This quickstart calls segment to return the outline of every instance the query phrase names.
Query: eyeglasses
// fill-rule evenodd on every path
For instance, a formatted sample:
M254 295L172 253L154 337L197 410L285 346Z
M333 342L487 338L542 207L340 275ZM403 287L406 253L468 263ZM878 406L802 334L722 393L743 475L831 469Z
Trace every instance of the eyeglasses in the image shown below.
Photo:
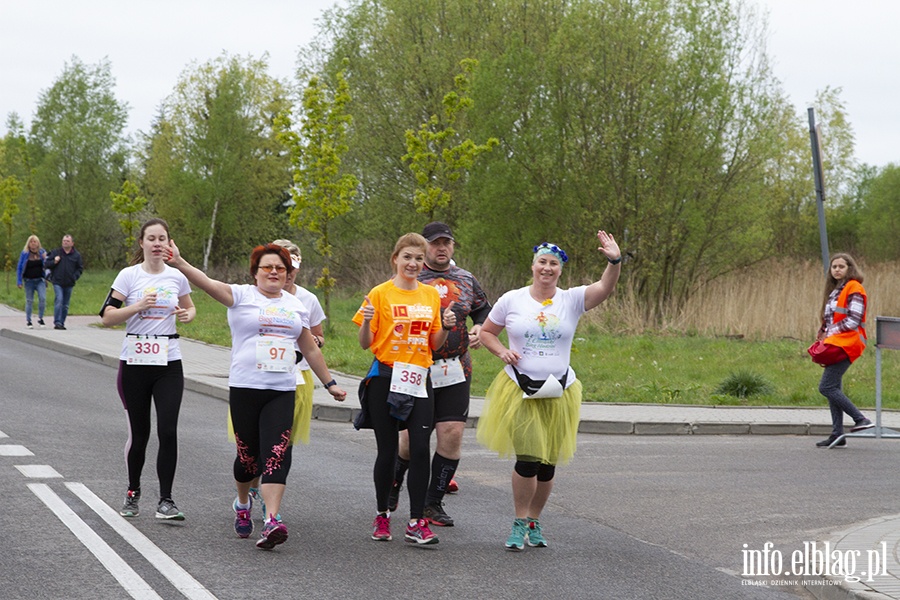
M280 274L288 270L282 265L259 265L258 269L266 273L272 273L273 271Z

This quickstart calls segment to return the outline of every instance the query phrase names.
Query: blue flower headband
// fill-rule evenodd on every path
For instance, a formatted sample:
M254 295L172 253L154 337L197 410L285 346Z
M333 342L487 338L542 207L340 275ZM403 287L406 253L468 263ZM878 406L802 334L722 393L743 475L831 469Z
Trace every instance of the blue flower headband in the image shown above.
M566 263L568 260L568 256L561 248L554 244L551 244L547 242L544 242L539 245L533 247L534 253L538 256L544 254L554 254L562 263Z

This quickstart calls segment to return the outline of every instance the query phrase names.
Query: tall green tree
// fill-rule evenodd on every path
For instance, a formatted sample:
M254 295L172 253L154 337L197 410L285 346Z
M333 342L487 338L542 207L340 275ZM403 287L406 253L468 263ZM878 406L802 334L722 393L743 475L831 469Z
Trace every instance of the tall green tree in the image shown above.
M352 120L345 108L350 100L347 82L342 71L335 75L333 89L318 77L311 78L304 90L302 101L303 112L299 133L293 130L290 110L286 110L275 120L279 129L278 138L290 151L294 182L291 193L294 204L289 211L291 225L309 232L316 238L316 250L325 262L316 286L323 291L325 303L324 311L330 322L330 297L337 280L330 274L333 249L330 228L333 221L349 212L359 182L355 176L342 169L342 157L347 151L347 130Z
M483 144L477 144L469 138L461 139L455 125L474 104L471 94L471 74L477 66L477 60L467 59L461 62L462 71L455 79L455 89L444 96L441 114L433 115L415 131L408 129L405 133L407 152L402 158L408 165L415 176L417 184L414 194L414 203L418 211L427 215L429 221L434 221L436 209L449 207L451 200L451 189L472 167L480 154L491 151L499 142L498 138L491 137Z
M125 254L126 262L129 258L129 250L133 245L136 239L135 232L139 227L140 223L139 214L146 206L148 202L147 198L142 195L138 186L127 179L122 184L121 192L109 192L113 211L119 216L119 224L125 237Z
M146 141L143 157L144 186L155 212L168 221L179 244L187 256L202 256L202 268L207 269L212 261L218 264L245 263L249 249L278 235L287 226L283 206L290 180L288 158L275 137L274 118L289 103L283 85L267 74L267 59L224 55L200 65L191 65L180 77L172 94L166 99Z
M4 178L0 179L0 207L2 207L2 211L0 211L0 223L3 224L6 234L4 269L6 272L6 282L7 294L10 290L10 278L12 274L14 253L12 248L13 228L13 219L19 211L19 207L16 201L21 191L21 185L18 179L11 175Z
M632 285L651 315L680 304L704 281L761 259L770 249L766 179L770 162L778 161L784 96L766 61L763 23L747 6L724 0L419 0L360 0L330 12L322 23L333 42L318 53L318 68L330 72L347 56L354 126L347 160L360 175L364 203L356 212L366 223L352 223L354 233L387 238L417 218L406 199L415 183L399 173L392 156L403 156L391 142L406 122L420 123L436 112L461 59L471 56L480 62L471 87L475 106L468 116L464 137L500 139L499 150L480 157L448 213L467 249L495 273L523 273L530 256L524 250L545 239L563 245L572 257L566 275L577 281L597 274L595 231L601 227L614 233L627 254L623 285ZM380 214L393 215L389 231Z
M39 217L43 235L59 240L65 232L73 234L77 245L87 263L97 262L111 266L119 257L116 235L116 221L107 201L109 192L118 188L128 153L127 143L123 133L127 116L127 104L118 100L114 93L115 81L107 58L91 66L73 56L56 81L40 95L29 138L34 175L34 192L41 211Z

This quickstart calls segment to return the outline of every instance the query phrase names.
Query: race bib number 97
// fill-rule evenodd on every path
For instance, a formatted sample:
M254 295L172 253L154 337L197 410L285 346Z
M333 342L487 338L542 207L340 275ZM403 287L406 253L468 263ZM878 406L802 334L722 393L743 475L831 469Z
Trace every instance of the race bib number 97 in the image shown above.
M256 350L257 369L262 371L283 372L293 372L296 359L293 342L286 339L262 339L257 341Z

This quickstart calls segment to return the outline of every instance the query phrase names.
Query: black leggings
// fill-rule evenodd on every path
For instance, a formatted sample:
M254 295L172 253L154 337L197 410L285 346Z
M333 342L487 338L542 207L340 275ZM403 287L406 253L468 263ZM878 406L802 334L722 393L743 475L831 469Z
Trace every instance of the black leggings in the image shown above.
M125 408L128 427L128 437L125 447L125 458L128 472L129 490L139 490L141 477L151 430L151 398L156 408L159 445L157 460L157 472L160 498L171 498L178 454L177 441L177 426L184 385L183 369L181 360L174 360L163 366L129 365L124 361L120 361L118 384L119 394Z
M237 453L233 468L235 481L246 483L259 476L262 483L285 484L291 464L292 448L290 441L293 422L295 391L264 390L230 387L229 392L229 405L235 434Z
M387 400L390 384L390 377L377 376L370 379L367 388L368 410L375 433L377 446L377 454L374 469L374 479L378 512L386 512L388 508L388 498L394 479L394 470L398 449L398 436L401 422L390 415L390 409ZM410 453L407 483L410 506L410 519L422 519L430 472L430 440L433 424L434 400L433 390L429 381L427 388L428 398L416 398L414 406L406 422L409 435L409 445Z

